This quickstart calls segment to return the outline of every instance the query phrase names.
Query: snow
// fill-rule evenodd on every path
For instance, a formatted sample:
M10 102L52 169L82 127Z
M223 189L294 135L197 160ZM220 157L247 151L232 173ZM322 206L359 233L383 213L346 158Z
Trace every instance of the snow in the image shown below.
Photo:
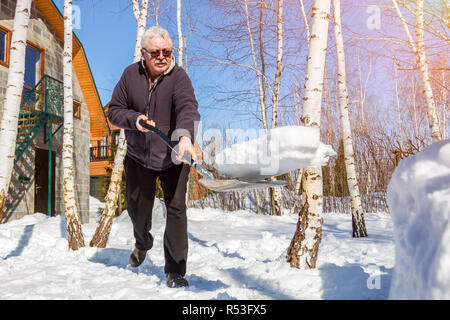
M450 299L450 139L435 143L412 157L402 160L393 175L388 190L388 201L391 213L365 213L365 220L369 236L364 238L352 238L351 215L341 213L325 213L317 269L301 270L290 267L285 258L299 216L289 214L288 208L283 216L258 215L248 210L229 212L208 208L203 209L189 208L187 213L189 244L187 278L191 286L173 290L165 284L163 247L162 241L165 227L164 206L160 200L155 201L152 232L155 238L154 247L140 267L131 269L128 259L134 244L132 224L126 211L114 221L106 249L85 247L73 252L69 250L64 216L48 217L40 212L0 225L0 299L140 299L195 300L316 299ZM90 223L82 225L86 243L92 238L99 219L98 210L106 204L90 197ZM319 158L325 160L327 152L317 152L321 147L320 142L311 143L310 156L306 162ZM282 157L282 170L288 169L289 156ZM302 155L306 154L306 142L299 144Z
M276 176L301 168L309 166L320 166L325 165L328 161L330 156L335 156L336 152L330 146L320 142L320 132L318 128L307 127L303 126L284 126L271 129L268 133L247 141L233 144L217 153L215 160L214 167L223 175L234 178L252 180L260 180L272 176ZM252 136L247 132L241 132L237 137L241 139Z
M395 252L395 271L393 275L390 297L394 299L450 299L450 152L450 140L444 140L433 144L417 154L401 161L393 175L388 190L388 203L391 210L394 224Z
M387 299L394 260L393 226L388 213L371 213L366 215L366 224L371 235L367 238L355 239L351 237L351 217L347 214L336 213L324 214L323 236L320 248L317 270L301 270L292 268L286 263L285 256L299 216L288 214L288 209L283 216L259 215L249 211L226 212L215 209L188 209L189 253L187 275L190 287L172 290L166 286L164 272L164 261L162 240L165 224L162 201L155 201L152 232L155 238L154 248L149 252L143 264L137 268L131 268L127 262L134 245L132 225L126 211L114 221L108 243L105 249L85 247L75 251L68 250L65 220L62 216L52 217L37 213L0 225L0 299L165 299L172 300L223 299L228 300L241 299ZM86 243L90 241L97 225L98 217L98 208L105 205L94 198L90 198L91 223L82 225Z

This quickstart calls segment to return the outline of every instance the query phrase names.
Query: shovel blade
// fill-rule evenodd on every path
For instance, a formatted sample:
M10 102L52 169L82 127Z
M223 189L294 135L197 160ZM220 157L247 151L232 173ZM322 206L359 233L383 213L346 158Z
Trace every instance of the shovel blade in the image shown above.
M214 179L200 179L199 181L202 185L211 190L218 192L239 191L243 191L263 188L272 187L281 187L287 185L287 181L278 180L276 181L267 181L263 180L259 181L248 181L233 179L222 180Z

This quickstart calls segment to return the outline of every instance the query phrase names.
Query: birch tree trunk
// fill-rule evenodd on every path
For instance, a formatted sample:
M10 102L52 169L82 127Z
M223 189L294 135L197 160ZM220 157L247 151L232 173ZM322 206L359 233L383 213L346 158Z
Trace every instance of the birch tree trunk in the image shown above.
M110 183L107 194L105 198L106 204L98 225L90 244L91 247L105 248L111 229L117 205L118 196L121 191L121 185L123 170L123 163L126 153L127 148L126 143L124 129L121 129L116 153ZM134 57L133 62L137 62L141 58L140 49L140 41L142 36L145 31L146 25L148 6L148 0L142 0L140 10L138 0L132 0L133 9L137 22L137 32Z
M302 14L303 19L306 33L307 39L307 44L309 48L310 40L310 31L308 22L307 17L305 11L303 0L299 0Z
M305 11L304 3L303 0L299 0L300 5L303 19L307 38L307 47L309 51L310 39L310 30L309 25ZM303 175L303 168L299 168L301 169L298 169L298 173L295 185L294 192L295 195L299 195L300 191L301 183ZM296 209L296 208L295 204L290 210L290 214L293 214ZM298 96L298 101L296 102L300 105L300 99ZM300 111L299 109L299 113L300 115Z
M272 128L275 128L277 126L278 118L278 109L280 97L280 91L282 70L283 54L283 31L282 27L283 21L282 17L283 9L283 0L278 0L277 19L277 58L275 78L274 85L274 90L272 98ZM282 215L281 191L280 188L270 188L271 202L272 206L272 215ZM277 179L273 176L271 179L273 181Z
M132 0L133 10L137 22L144 20L142 19L145 19L144 23L138 23L137 30L135 46L134 57L133 61L135 62L140 59L141 39L145 31L146 27L146 23L148 7L148 0L142 0L142 5L140 10L138 0Z
M321 240L323 217L322 218L323 204L323 185L320 167L306 167L303 172L302 189L302 206L296 230L287 253L287 262L289 262L291 267L303 269L315 268L318 255L318 251ZM327 42L330 8L330 0L314 0L313 4L310 46L308 52L304 97L303 112L301 121L306 126L314 127L320 130L321 105L323 86L323 79L327 46Z
M22 1L17 1L11 42L10 55L10 64L9 68L7 86L0 125L0 164L0 203L0 221L2 220L5 209L5 204L14 165L16 138L17 140L18 121L24 78L26 43L31 7L31 0L26 0Z
M307 47L309 51L310 43L310 30L308 20L305 11L304 3L303 0L299 0L300 5L304 24L307 38ZM295 185L294 192L295 195L299 195L300 191L301 183L303 175L303 168L299 168L301 169L298 169L298 173ZM293 214L296 209L296 208L295 204L290 210L290 214ZM300 97L299 96L296 100L296 104L297 102L300 107ZM300 109L299 111L298 109L299 113L300 115Z
M442 80L442 107L443 131L442 129L443 135L443 139L447 139L448 137L448 128L449 122L448 120L449 118L447 114L447 90L444 88L447 88L446 73L443 69L441 72Z
M265 85L264 72L260 72L260 70L256 58L255 48L253 40L253 36L251 31L249 14L248 7L248 1L244 0L244 12L246 19L247 33L248 31L251 53L252 59L257 77L258 85L258 89L261 112L262 120L262 125L266 133L268 129L266 96ZM260 48L262 48L262 28L263 24L262 20L264 4L264 0L262 0L261 6L260 27ZM264 68L264 61L262 64ZM262 51L261 56L262 58Z
M347 183L350 195L351 202L352 222L352 237L366 237L367 233L365 223L359 188L356 173L354 152L353 149L352 132L349 117L349 104L346 75L346 68L344 48L341 25L340 4L340 0L333 0L334 26L335 39L338 64L337 78L341 126L343 138L345 167L347 175Z
M282 17L283 9L283 0L278 0L277 21L277 26L276 30L277 36L277 48L276 69L274 85L274 90L272 100L272 128L276 127L278 123L278 109L280 97L280 91L282 70L283 54L283 27L282 29L283 21Z
M63 54L64 92L64 128L62 158L63 166L63 186L65 210L66 225L68 236L68 241L69 249L76 250L85 245L81 227L81 223L78 214L75 194L73 152L73 90L72 83L73 79L72 56L72 0L64 0L64 50Z
M183 45L184 45L182 32L181 23L181 0L177 0L177 23L178 43L178 66L182 67L183 65Z
M259 29L259 53L261 64L261 72L262 88L262 92L260 89L260 94L263 94L260 98L261 111L263 123L266 133L268 129L267 112L267 98L266 81L265 77L266 71L266 64L264 54L263 28L264 27L263 20L264 14L264 10L266 5L264 0L260 0L260 6ZM247 21L248 19L248 13L247 15Z
M425 100L427 105L427 115L432 141L442 140L442 135L440 131L438 118L437 115L436 105L431 85L425 50L424 37L424 19L423 14L424 10L423 5L423 0L417 0L416 3L416 12L415 10L416 24L415 29L417 46L415 45L411 34L404 18L401 12L396 0L392 0L396 12L401 22L408 39L408 43L416 58L417 64L418 64L424 89Z
M430 79L428 67L428 63L426 58L424 38L424 0L416 0L416 25L415 29L416 37L418 62L424 88L424 92L425 98L427 105L427 113L429 121L430 128L432 140L434 141L442 140L442 135L440 130L439 123L437 115L436 104L433 93Z

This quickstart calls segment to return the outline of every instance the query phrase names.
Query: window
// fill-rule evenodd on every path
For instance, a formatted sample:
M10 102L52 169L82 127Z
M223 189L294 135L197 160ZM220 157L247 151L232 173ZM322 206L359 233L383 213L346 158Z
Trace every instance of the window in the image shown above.
M44 50L33 44L27 41L25 64L24 89L25 88L30 90L34 88L38 81L42 78L43 74L44 66Z
M103 137L102 140L98 140L100 152L100 156L104 159L107 157L108 149L107 137Z
M81 119L81 102L74 100L73 101L73 117L77 119Z
M0 65L2 65L8 67L9 65L9 55L10 43L11 31L1 26L0 27Z
M118 145L120 136L120 130L115 130L117 131L113 131L112 134L112 140L115 145Z

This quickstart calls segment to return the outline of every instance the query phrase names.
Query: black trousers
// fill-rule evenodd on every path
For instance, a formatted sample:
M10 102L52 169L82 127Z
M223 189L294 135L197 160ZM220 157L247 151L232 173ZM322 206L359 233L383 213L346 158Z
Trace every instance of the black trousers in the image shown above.
M131 158L126 156L124 162L124 166L126 178L126 189L127 209L133 225L134 236L136 240L135 247L141 250L150 250L153 246L153 237L150 232L152 225L152 212L156 190L156 180L159 176L164 196L164 200L167 210L166 224L164 236L165 273L173 272L178 273L184 276L186 272L186 265L188 249L186 206L185 198L186 194L188 177L190 168L185 164L175 165L163 171L156 171L143 167Z

